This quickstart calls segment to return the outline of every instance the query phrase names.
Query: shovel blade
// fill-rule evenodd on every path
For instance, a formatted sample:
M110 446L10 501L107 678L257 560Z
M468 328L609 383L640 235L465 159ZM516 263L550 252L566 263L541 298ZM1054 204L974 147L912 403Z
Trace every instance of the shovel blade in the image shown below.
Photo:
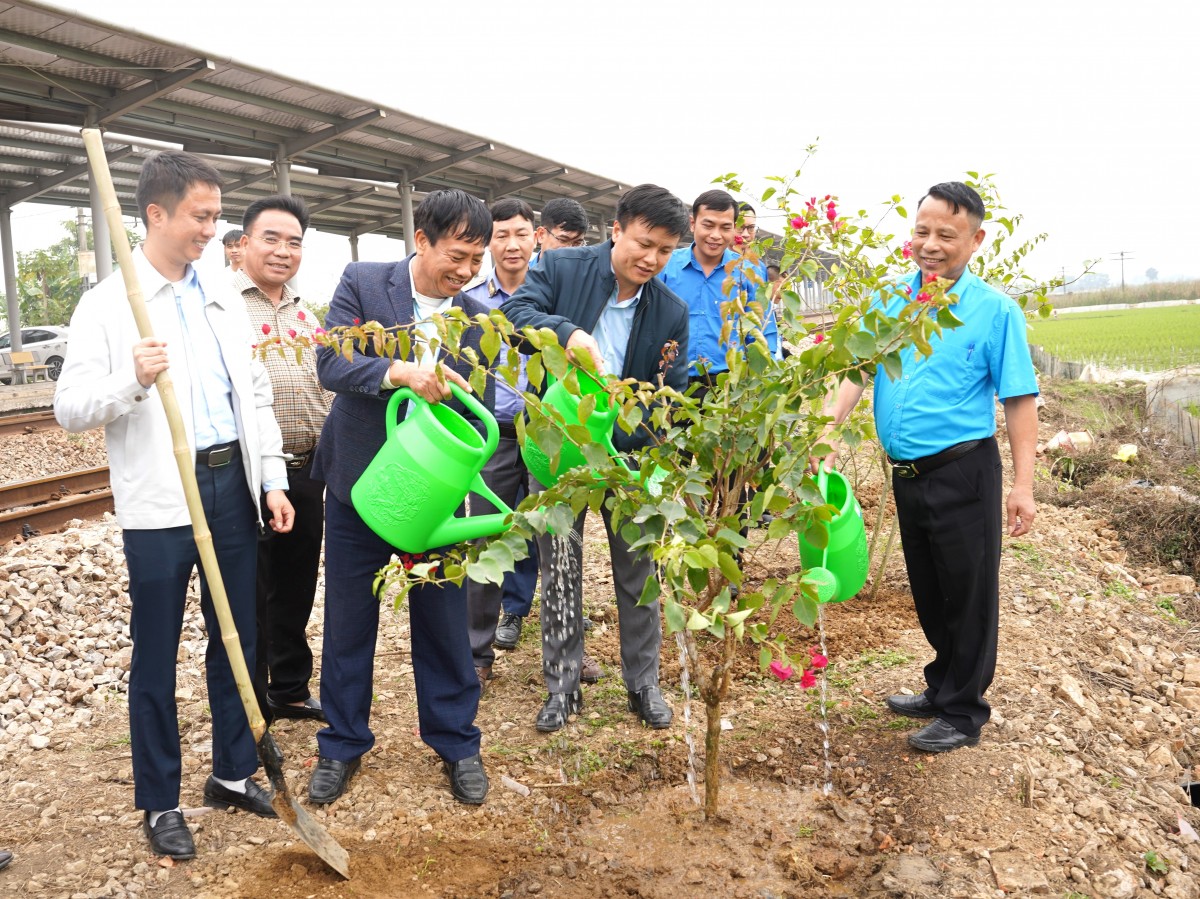
M290 827L316 854L345 879L349 879L349 860L347 851L304 809L300 806L288 789L282 768L283 756L270 733L265 733L258 744L259 755L274 792L271 805L281 820Z

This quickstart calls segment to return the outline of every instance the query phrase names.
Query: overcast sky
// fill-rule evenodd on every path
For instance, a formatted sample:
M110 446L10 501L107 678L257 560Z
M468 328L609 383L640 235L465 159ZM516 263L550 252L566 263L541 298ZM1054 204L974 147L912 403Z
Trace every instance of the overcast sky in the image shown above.
M1126 279L1137 282L1151 266L1164 278L1200 277L1200 180L1196 174L1199 77L1194 54L1200 15L1192 2L1100 2L906 3L781 0L724 4L614 0L586 4L454 2L392 3L341 0L188 4L146 0L75 1L53 5L395 108L484 136L629 185L651 180L669 187L688 203L718 174L736 171L749 181L792 172L804 161L803 147L821 141L800 182L803 193L840 195L842 210L874 209L896 192L914 204L929 185L974 171L994 173L1009 211L1024 214L1027 233L1048 232L1051 238L1029 261L1034 275L1078 272L1086 259L1101 258L1098 270L1120 279L1113 253L1127 250ZM324 285L349 257L343 238L316 239L300 277ZM363 243L364 258L395 258L399 244L381 240ZM67 211L36 206L29 224L67 218ZM41 229L17 227L19 248Z

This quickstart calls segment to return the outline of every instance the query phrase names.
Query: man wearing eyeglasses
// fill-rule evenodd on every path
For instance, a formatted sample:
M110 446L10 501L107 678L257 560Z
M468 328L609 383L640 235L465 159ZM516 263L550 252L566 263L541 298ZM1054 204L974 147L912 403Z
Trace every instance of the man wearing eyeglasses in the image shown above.
M323 532L324 510L324 482L311 477L311 459L333 397L318 384L313 349L305 350L299 365L291 351L282 356L273 349L261 355L273 385L275 414L281 428L287 461L288 495L296 512L296 524L290 533L263 532L258 543L257 582L258 647L255 685L264 714L271 717L325 720L319 700L311 695L309 683L313 673L313 655L305 633L314 602ZM233 276L235 288L242 294L252 326L253 344L277 336L284 340L308 336L319 323L302 308L300 297L288 283L299 272L309 215L301 198L278 195L253 201L245 211L240 245L244 267Z
M589 220L585 209L578 201L568 198L556 198L547 202L542 211L540 224L534 233L539 250L532 258L531 266L536 265L542 253L561 248L574 248L584 246L586 233L589 226Z

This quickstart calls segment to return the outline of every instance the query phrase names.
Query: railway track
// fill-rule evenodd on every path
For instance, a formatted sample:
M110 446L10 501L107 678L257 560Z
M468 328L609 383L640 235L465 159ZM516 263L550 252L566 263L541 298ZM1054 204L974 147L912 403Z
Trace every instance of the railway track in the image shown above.
M5 414L0 416L0 436L12 436L59 427L52 410L48 409L33 412L11 415Z
M108 467L99 467L33 480L0 485L0 544L19 536L29 536L35 533L48 533L60 529L71 520L93 518L114 509Z

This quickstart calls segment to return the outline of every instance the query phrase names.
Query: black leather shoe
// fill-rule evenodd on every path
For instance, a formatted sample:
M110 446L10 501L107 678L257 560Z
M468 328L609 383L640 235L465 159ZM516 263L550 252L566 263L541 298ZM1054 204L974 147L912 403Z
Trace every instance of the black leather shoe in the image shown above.
M934 718L937 714L937 708L923 692L912 696L901 694L890 695L885 701L888 708L895 713L914 718Z
M503 650L512 650L516 648L521 636L523 624L523 617L514 614L504 613L497 627L493 641L493 646Z
M277 815L271 804L272 794L265 790L251 779L247 780L245 793L239 793L220 784L210 775L206 781L203 792L203 805L220 810L225 810L234 807L265 818L275 818Z
M268 705L273 716L278 719L310 719L325 722L326 718L319 700L311 696L300 705L295 705L287 703L278 704L268 698Z
M480 753L455 762L444 762L444 767L449 779L452 796L460 803L478 805L483 803L488 792L489 782L483 767Z
M13 858L12 852L8 851L0 851L0 871L9 866Z
M160 815L154 827L149 825L149 812L144 812L143 828L154 853L177 860L189 860L194 858L196 854L193 838L180 811L172 810Z
M324 757L319 757L317 765L310 780L309 795L310 802L320 805L332 803L344 793L352 776L360 768L360 758L347 763Z
M630 711L635 712L644 723L655 729L664 729L670 726L673 716L672 710L663 697L660 689L657 685L642 688L635 692L628 692L628 706Z
M958 730L944 720L940 718L920 730L908 736L908 743L913 747L924 752L939 753L950 751L962 747L974 746L979 743L979 736L970 736Z
M538 731L546 733L556 731L565 726L570 715L579 713L583 704L582 693L577 690L572 693L550 693L536 719L535 726Z

